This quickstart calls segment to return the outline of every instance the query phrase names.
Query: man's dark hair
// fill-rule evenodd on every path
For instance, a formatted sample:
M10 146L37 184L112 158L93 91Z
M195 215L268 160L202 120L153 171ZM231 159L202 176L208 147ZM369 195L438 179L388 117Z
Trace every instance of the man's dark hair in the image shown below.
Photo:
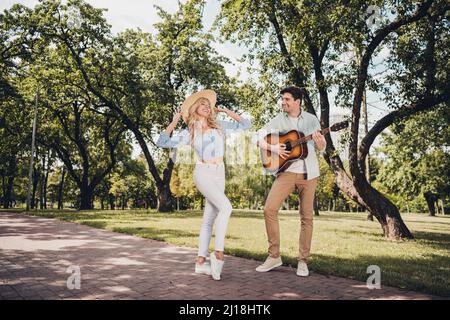
M289 93L293 96L294 100L302 99L303 98L303 94L300 88L299 88L295 86L288 86L281 90L280 93L282 95L285 93Z

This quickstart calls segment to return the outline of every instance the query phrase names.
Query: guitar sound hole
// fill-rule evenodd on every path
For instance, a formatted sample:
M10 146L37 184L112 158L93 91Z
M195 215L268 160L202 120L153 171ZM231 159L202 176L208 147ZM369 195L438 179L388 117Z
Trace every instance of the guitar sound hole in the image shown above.
M290 141L286 141L285 143L287 152L288 151L291 151L292 150L292 146Z

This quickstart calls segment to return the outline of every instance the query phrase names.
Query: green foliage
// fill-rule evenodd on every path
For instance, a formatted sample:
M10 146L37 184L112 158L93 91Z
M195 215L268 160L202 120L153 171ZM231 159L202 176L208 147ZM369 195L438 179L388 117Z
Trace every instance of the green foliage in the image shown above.
M420 198L422 203L422 207L425 207L423 196L424 192L431 192L438 195L443 200L447 199L450 193L450 156L449 151L450 131L448 126L450 119L448 107L444 105L436 110L423 114L418 115L393 127L391 133L382 134L382 146L377 150L386 159L382 164L378 178L388 193L394 195L398 199L397 203L405 205L410 201Z

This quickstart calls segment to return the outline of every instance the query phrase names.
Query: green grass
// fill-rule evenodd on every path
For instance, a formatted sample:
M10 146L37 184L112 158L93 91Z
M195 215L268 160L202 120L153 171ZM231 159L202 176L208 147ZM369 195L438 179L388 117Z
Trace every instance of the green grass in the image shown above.
M365 281L369 275L366 273L368 265L378 265L381 269L381 284L450 297L450 217L446 216L430 217L424 214L404 214L403 219L416 237L415 241L405 241L395 242L384 239L378 222L367 221L362 213L341 213L323 212L319 217L315 217L310 269L317 273L335 275ZM105 229L163 241L183 246L196 247L198 242L198 234L202 218L202 211L187 211L163 214L145 210L107 211L31 211L29 214L61 219ZM226 242L226 253L241 257L264 260L266 256L267 246L263 215L261 211L234 211L230 220ZM293 211L280 213L282 257L285 264L295 266L298 253L298 239L300 223L298 213Z

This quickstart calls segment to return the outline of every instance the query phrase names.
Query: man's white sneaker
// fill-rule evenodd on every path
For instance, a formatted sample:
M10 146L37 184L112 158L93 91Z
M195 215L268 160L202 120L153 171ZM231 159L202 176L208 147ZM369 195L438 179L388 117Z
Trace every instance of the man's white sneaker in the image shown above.
M306 277L309 276L309 272L307 264L303 261L299 261L298 263L297 270L297 275L302 277Z
M210 256L211 268L211 274L213 279L216 280L221 280L221 273L223 268L224 262L223 260L219 260L215 255L215 253L212 253Z
M271 270L282 265L282 262L281 257L275 258L268 256L264 263L256 268L256 271L261 272L266 272Z
M196 263L195 266L195 273L200 274L212 275L211 274L211 267L209 263L205 262L202 264Z

